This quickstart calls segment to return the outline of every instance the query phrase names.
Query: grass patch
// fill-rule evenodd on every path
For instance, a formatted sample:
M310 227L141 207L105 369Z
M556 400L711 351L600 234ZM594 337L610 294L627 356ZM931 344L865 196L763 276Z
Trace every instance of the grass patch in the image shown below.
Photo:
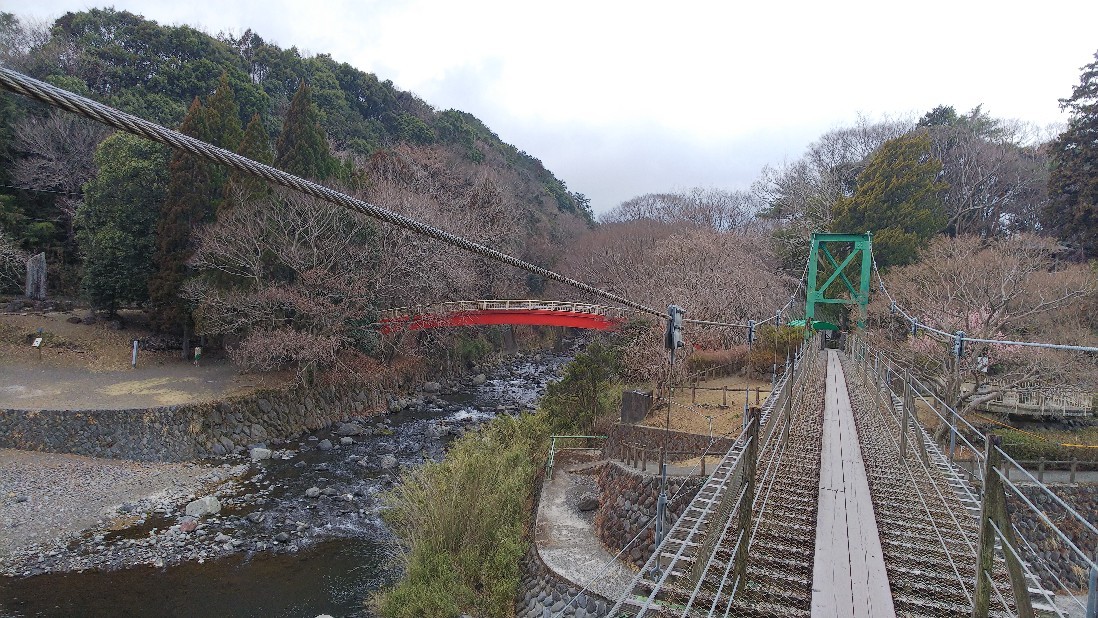
M378 595L375 601L377 610L388 618L450 618L462 613L486 617L504 617L512 614L515 592L520 582L520 560L527 547L526 534L535 479L540 470L549 432L545 416L498 417L479 432L469 433L456 441L443 462L425 464L404 473L400 483L383 498L389 507L383 516L404 544L405 577L394 587Z

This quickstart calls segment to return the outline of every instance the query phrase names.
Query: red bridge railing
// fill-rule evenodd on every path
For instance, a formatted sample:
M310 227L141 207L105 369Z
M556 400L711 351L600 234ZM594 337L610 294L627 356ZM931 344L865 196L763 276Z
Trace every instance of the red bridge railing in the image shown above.
M600 330L614 329L626 320L629 311L623 308L576 302L535 300L480 300L449 302L430 305L398 308L383 311L380 318L381 330L384 335L401 330L421 330L431 328L501 324L517 324L562 326Z

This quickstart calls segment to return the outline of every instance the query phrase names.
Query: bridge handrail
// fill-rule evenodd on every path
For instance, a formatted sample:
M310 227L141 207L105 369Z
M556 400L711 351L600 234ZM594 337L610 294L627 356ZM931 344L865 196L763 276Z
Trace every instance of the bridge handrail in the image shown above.
M596 315L618 318L625 318L631 312L625 308L598 304L566 301L551 301L536 299L483 299L481 300L454 301L394 308L383 310L380 317L382 321L395 321L412 319L419 316L441 316L467 312L511 310L534 311L555 311Z

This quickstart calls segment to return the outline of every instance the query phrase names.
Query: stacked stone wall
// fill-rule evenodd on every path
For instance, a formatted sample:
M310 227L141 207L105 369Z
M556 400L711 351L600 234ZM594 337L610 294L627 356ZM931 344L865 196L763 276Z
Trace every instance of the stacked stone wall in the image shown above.
M264 391L219 401L140 409L83 411L0 409L0 447L147 461L181 461L225 454L252 444L291 437L341 421L372 415L385 408L389 393L398 392L401 385L394 380L393 384L303 387Z
M1007 503L1012 522L1031 544L1037 555L1037 571L1041 576L1042 582L1047 589L1058 590L1060 586L1056 578L1074 592L1085 594L1088 586L1089 571L1086 566L1048 526L1021 500L1008 491ZM1045 492L1034 486L1020 485L1019 487L1029 500L1048 515L1076 546L1084 549L1098 547L1098 537L1069 517L1063 508L1057 504ZM1054 485L1050 487L1058 496L1071 506L1088 522L1098 522L1098 484L1086 484L1073 485ZM1049 569L1056 574L1055 579L1048 574Z
M544 564L535 545L531 545L523 559L520 594L516 603L515 614L516 618L542 618L546 616L563 616L571 618L592 618L606 616L613 603L594 593L582 590L581 586L564 578Z
M623 560L640 569L654 551L655 543L654 526L649 523L655 515L660 488L660 479L658 475L641 472L612 461L602 467L599 477L600 504L595 517L595 530L599 539L613 554L624 548ZM680 517L704 482L704 477L672 477L668 476L668 497L675 497L669 501L667 509L667 528Z
M602 454L605 458L622 460L627 453L628 449L634 447L648 447L652 453L658 452L664 442L664 429L646 426L617 423L608 431ZM719 438L711 439L708 435L696 434L669 430L667 434L667 451L678 456L697 456L707 451L719 457L724 455L735 440L731 438Z

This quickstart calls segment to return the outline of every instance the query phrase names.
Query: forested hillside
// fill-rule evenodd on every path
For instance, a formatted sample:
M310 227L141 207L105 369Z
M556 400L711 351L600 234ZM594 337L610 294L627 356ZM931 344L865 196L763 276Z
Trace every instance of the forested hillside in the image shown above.
M467 298L537 294L544 282L488 267L483 261L321 205L281 193L208 164L111 132L96 124L4 93L0 98L0 244L6 264L13 265L0 280L11 291L19 290L21 257L46 252L52 296L80 296L108 313L127 306L148 307L157 329L185 337L193 332L239 342L240 360L263 367L283 365L291 348L298 366L330 363L346 346L369 353L363 326L385 307ZM534 157L505 142L473 115L457 110L440 111L388 81L324 55L304 56L295 48L281 49L250 30L239 36L210 35L187 26L165 26L124 11L94 9L65 15L48 26L27 25L11 14L0 14L0 62L11 68L288 171L305 176L548 267L555 267L562 247L593 221L586 198L570 190ZM305 250L322 250L337 260L304 260ZM248 241L265 248L245 259L240 252Z
M269 140L276 140L295 92L303 80L310 87L319 122L335 154L349 166L362 167L373 157L396 161L402 175L430 179L433 189L457 196L487 181L529 236L514 246L531 248L527 255L542 262L553 259L547 246L574 223L591 219L585 198L572 192L534 157L503 141L473 115L457 110L438 111L409 92L400 91L392 83L323 54L305 57L296 48L282 49L248 29L240 37L210 35L186 26L164 26L124 11L94 9L61 17L47 31L23 25L16 16L5 13L0 21L3 64L169 127L178 128L193 100L212 95L223 73L232 88L242 124L257 114ZM4 94L0 128L5 165L3 183L59 193L21 192L5 186L0 226L27 251L49 250L52 262L77 260L76 247L66 246L67 211L93 173L92 150L106 134L98 128Z

